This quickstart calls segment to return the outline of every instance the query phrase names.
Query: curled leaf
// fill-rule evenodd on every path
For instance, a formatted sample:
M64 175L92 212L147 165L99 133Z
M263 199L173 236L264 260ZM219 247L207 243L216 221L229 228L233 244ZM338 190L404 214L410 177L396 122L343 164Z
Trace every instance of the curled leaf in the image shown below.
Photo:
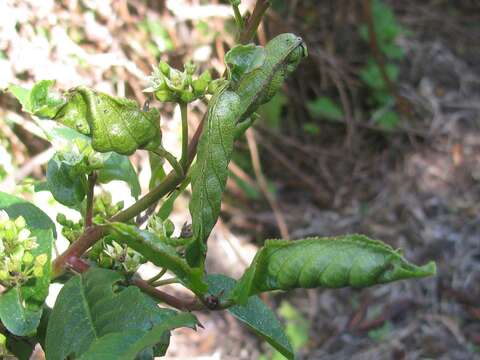
M68 95L68 100L65 106L59 110L55 120L84 134L91 136L93 149L99 152L106 152L113 151L125 155L130 155L137 149L156 150L161 142L161 135L158 110L154 108L143 111L135 101L124 98L114 97L83 86L71 89Z
M240 110L238 97L234 92L220 90L211 100L205 125L198 146L197 161L192 173L192 197L189 207L192 218L192 227L194 240L187 248L187 261L192 266L202 266L206 253L206 241L220 213L221 200L228 176L228 165L232 156L235 133L235 124Z
M228 51L225 56L225 62L229 70L230 78L235 82L239 80L244 75L260 67L264 64L266 57L266 53L264 48L260 46L256 46L252 43L247 45L237 45Z
M436 271L435 263L431 262L423 266L417 266L404 259L399 252L382 242L370 239L362 235L347 235L338 237L312 238L294 241L278 240L267 240L263 248L259 251L234 290L232 298L239 303L244 304L250 295L273 290L288 290L296 288L337 288L349 286L359 288L410 278L419 278L434 275Z

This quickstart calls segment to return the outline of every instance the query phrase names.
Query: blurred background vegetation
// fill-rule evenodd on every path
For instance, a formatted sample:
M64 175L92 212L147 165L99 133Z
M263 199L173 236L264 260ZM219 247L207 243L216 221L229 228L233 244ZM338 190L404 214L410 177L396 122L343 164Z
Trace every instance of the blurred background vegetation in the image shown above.
M303 0L271 0L272 5L260 27L256 41L263 44L280 32L294 32L303 37L309 48L309 56L274 99L260 110L261 118L247 138L238 142L222 216L214 232L208 269L239 276L265 238L320 236L359 232L403 248L408 258L423 264L427 258L436 260L440 270L437 278L394 284L366 290L303 290L264 298L272 306L276 308L301 359L480 359L480 6L478 0ZM83 85L145 103L145 78L161 59L180 69L188 59L218 76L224 72L223 56L235 42L235 26L229 2L216 0L76 0L66 1L4 0L0 2L0 89L11 83L29 86L41 79L55 79L60 90ZM33 185L45 177L45 165L54 153L40 130L24 113L10 94L0 92L0 190L21 195L36 202L52 216L67 211L45 191L35 192ZM200 320L206 328L196 333L179 330L166 356L171 359L281 359L227 314L200 314ZM152 102L151 106L160 106L165 147L179 154L179 111L171 105ZM144 192L148 187L148 156L138 151L133 157ZM207 106L198 100L189 107L191 127L196 127ZM104 187L116 200L132 201L121 182ZM180 201L173 215L178 228L189 219L185 201ZM242 0L241 10L252 10L254 1Z

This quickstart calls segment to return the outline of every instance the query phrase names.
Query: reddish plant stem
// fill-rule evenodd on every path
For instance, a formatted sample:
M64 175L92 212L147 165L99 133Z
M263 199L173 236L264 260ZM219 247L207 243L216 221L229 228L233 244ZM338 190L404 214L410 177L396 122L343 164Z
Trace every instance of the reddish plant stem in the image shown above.
M87 229L91 227L93 223L93 216L94 194L94 190L97 178L97 174L94 170L88 177L88 184L87 201L86 205L85 222L85 229Z
M142 291L166 304L175 308L182 311L189 311L202 310L206 309L205 305L196 298L192 297L189 299L181 299L160 290L154 287L149 284L145 280L139 279L134 279L130 281L134 285L140 288Z
M247 23L239 37L239 43L244 44L250 42L254 37L261 22L265 13L270 5L270 1L266 0L258 0L255 5L254 9Z

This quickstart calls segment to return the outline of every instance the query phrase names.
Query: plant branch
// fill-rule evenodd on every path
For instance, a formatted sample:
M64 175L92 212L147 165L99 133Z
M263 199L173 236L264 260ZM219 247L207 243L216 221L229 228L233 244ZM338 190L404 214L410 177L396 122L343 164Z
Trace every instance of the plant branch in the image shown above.
M88 187L86 208L85 219L85 229L87 229L92 226L93 222L93 217L94 189L96 182L97 178L97 174L94 170L92 173L88 175Z
M244 27L242 32L239 37L239 41L241 44L245 44L251 41L254 37L265 13L270 5L270 1L266 0L257 0L253 11L247 23Z
M157 289L144 280L140 279L132 279L131 283L139 288L144 292L158 300L159 300L179 310L184 311L205 310L206 306L196 298L193 297L187 300L179 298L158 289Z
M131 206L118 213L109 220L111 222L124 222L133 218L154 204L167 194L175 189L183 181L184 177L178 176L176 172L172 170L165 178L162 182ZM52 277L56 277L62 274L66 266L72 261L74 261L81 256L93 245L105 235L106 231L104 227L100 226L93 226L85 230L85 231L67 250L54 260L52 268ZM239 38L240 43L247 43L252 40L263 17L270 4L268 0L258 0L252 13ZM188 146L188 156L187 167L189 167L196 154L198 142L206 119L206 113L197 128Z
M174 277L172 278L161 280L155 281L153 282L149 281L148 283L153 286L156 287L162 286L170 284L178 283L179 282L178 278Z
M175 171L171 171L162 182L135 203L109 219L110 222L124 222L130 220L155 203L164 196L175 189L183 180L183 177L178 177ZM104 227L97 225L89 228L62 254L54 260L53 264L52 277L56 277L62 274L66 266L75 259L81 256L93 245L105 235L106 231ZM189 144L188 153L188 161L187 165L189 166L195 157L198 141L201 134L205 117L204 116Z
M157 150L153 151L151 151L160 157L161 157L165 158L170 164L174 170L177 174L178 177L183 177L184 175L184 169L173 155L162 147L160 146Z
M146 281L150 284L161 278L167 272L167 268L163 268L160 272L151 278Z
M181 113L182 133L182 151L181 155L180 164L185 174L187 172L188 164L188 135L189 131L188 126L188 114L187 103L182 102L179 104Z

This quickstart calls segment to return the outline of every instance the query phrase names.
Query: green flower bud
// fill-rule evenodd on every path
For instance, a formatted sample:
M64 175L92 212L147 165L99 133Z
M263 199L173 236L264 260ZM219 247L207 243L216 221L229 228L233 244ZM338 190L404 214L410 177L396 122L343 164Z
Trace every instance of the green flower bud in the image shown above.
M166 236L169 237L172 235L175 229L175 227L173 223L170 219L166 219L163 223L164 231Z
M9 280L10 277L8 271L4 270L0 270L0 281L5 281Z
M208 71L210 70L206 70L199 76L199 80L206 81L208 83L212 81L212 77L210 72Z
M43 266L47 263L48 259L48 255L45 253L38 255L35 259L35 264L39 266Z
M105 268L111 268L113 264L113 259L106 255L104 255L102 254L99 259L99 261L98 263L100 267Z
M21 229L25 228L26 224L26 222L24 218L22 217L24 216L19 216L14 222L17 228L17 229Z
M56 217L56 221L60 224L64 226L65 226L66 222L67 222L67 218L66 218L65 214L61 213L58 213Z
M192 102L194 99L195 101L195 95L190 91L181 91L181 93L180 98L182 102L187 103Z
M199 79L194 80L192 83L192 87L194 91L195 94L200 94L198 95L204 94L204 93L208 87L208 82L203 80L199 78Z
M164 76L169 77L170 75L170 68L169 64L164 61L161 61L158 66L161 72Z
M197 68L197 66L191 62L187 62L184 66L185 72L189 75L193 75L195 72Z
M155 94L156 99L162 102L174 102L176 101L176 97L172 91L168 90L158 90L160 91L156 91Z
M22 259L24 264L28 264L27 265L32 263L34 259L33 255L29 252L27 252L23 255L23 259Z
M38 278L38 277L42 277L44 273L43 271L43 267L41 266L35 266L33 272L34 276Z

